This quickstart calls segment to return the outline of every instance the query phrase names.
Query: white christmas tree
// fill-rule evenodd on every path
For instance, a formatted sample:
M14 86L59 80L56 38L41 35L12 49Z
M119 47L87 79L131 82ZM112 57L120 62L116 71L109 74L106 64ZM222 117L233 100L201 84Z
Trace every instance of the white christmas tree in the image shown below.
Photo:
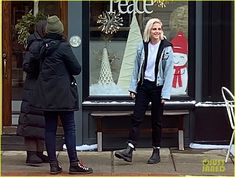
M103 85L105 84L109 84L113 83L113 79L110 65L108 57L108 53L107 48L103 48L103 53L102 57L101 66L100 74L98 83Z
M114 83L111 70L110 63L108 57L108 53L107 48L103 48L103 51L101 65L100 73L98 83L90 86L90 94L93 95L116 95L120 94L122 95L124 94L122 90Z
M100 73L98 83L94 84L90 86L90 94L93 95L116 95L120 94L123 95L124 94L122 90L115 84L113 80L111 68L109 60L107 48L105 46L103 50ZM110 33L111 34L116 33L122 24L123 20L119 13L114 12L114 13L107 12L103 12L102 14L98 16L98 21L96 22L102 25L99 27L103 33L105 33L106 37L108 37Z
M138 45L142 40L142 37L136 16L137 15L133 14L132 23L131 21L130 29L128 37L124 54L121 68L117 85L121 88L126 92L128 91L129 86L133 68L134 66L134 62L136 54L136 50Z

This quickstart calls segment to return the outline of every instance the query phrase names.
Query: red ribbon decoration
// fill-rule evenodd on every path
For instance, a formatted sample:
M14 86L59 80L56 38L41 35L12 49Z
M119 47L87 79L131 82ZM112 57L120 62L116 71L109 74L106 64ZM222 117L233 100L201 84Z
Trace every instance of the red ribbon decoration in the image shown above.
M172 83L173 88L176 88L177 82L180 88L181 86L182 88L182 78L181 69L185 68L186 67L186 63L185 65L179 66L174 66L175 71L173 81L173 85Z

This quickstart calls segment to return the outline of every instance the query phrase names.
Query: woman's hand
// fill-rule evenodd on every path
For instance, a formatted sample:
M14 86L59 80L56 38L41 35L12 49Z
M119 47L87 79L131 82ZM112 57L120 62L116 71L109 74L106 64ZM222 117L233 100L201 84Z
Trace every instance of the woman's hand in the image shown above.
M136 94L132 92L130 92L130 97L133 99L135 99Z

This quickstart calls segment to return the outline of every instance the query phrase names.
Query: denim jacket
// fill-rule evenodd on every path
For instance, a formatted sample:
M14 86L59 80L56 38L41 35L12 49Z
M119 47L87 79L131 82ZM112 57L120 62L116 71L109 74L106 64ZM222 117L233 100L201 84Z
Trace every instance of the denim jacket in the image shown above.
M159 62L158 65L158 71L156 81L156 85L159 86L163 86L161 96L162 99L170 99L172 85L173 75L173 50L171 44L165 40L162 40L161 42L165 41L164 42L164 47L160 56ZM141 79L143 75L144 77L144 68L145 56L144 45L142 42L137 48L136 58L134 63L134 67L130 84L129 91L130 92L138 93L137 92L137 88L138 84L142 84L143 81Z

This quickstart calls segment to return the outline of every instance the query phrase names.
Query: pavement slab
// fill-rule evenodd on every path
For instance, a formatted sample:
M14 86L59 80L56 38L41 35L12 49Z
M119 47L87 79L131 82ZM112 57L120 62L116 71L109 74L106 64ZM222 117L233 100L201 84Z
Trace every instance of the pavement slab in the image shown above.
M174 151L173 149L172 153L176 169L176 170L179 174L186 175L191 175L212 176L234 176L234 164L231 158L227 163L224 162L226 154L226 151L221 149L217 150L196 150L188 149L184 151Z
M185 149L183 152L173 148L161 148L160 152L161 158L161 162L157 164L145 164L153 151L149 148L137 148L133 155L133 162L129 163L115 157L114 155L114 151L105 151L101 152L93 151L89 151L77 152L80 160L87 166L93 168L94 173L87 176L191 176L234 176L234 161L230 158L227 164L223 163L225 158L226 152L225 150L205 150ZM49 164L41 164L36 167L34 166L28 166L25 164L26 152L22 151L1 151L2 158L1 167L1 176L51 176L49 173ZM68 176L69 163L67 153L66 151L58 151L58 158L63 168L63 172L58 176Z

